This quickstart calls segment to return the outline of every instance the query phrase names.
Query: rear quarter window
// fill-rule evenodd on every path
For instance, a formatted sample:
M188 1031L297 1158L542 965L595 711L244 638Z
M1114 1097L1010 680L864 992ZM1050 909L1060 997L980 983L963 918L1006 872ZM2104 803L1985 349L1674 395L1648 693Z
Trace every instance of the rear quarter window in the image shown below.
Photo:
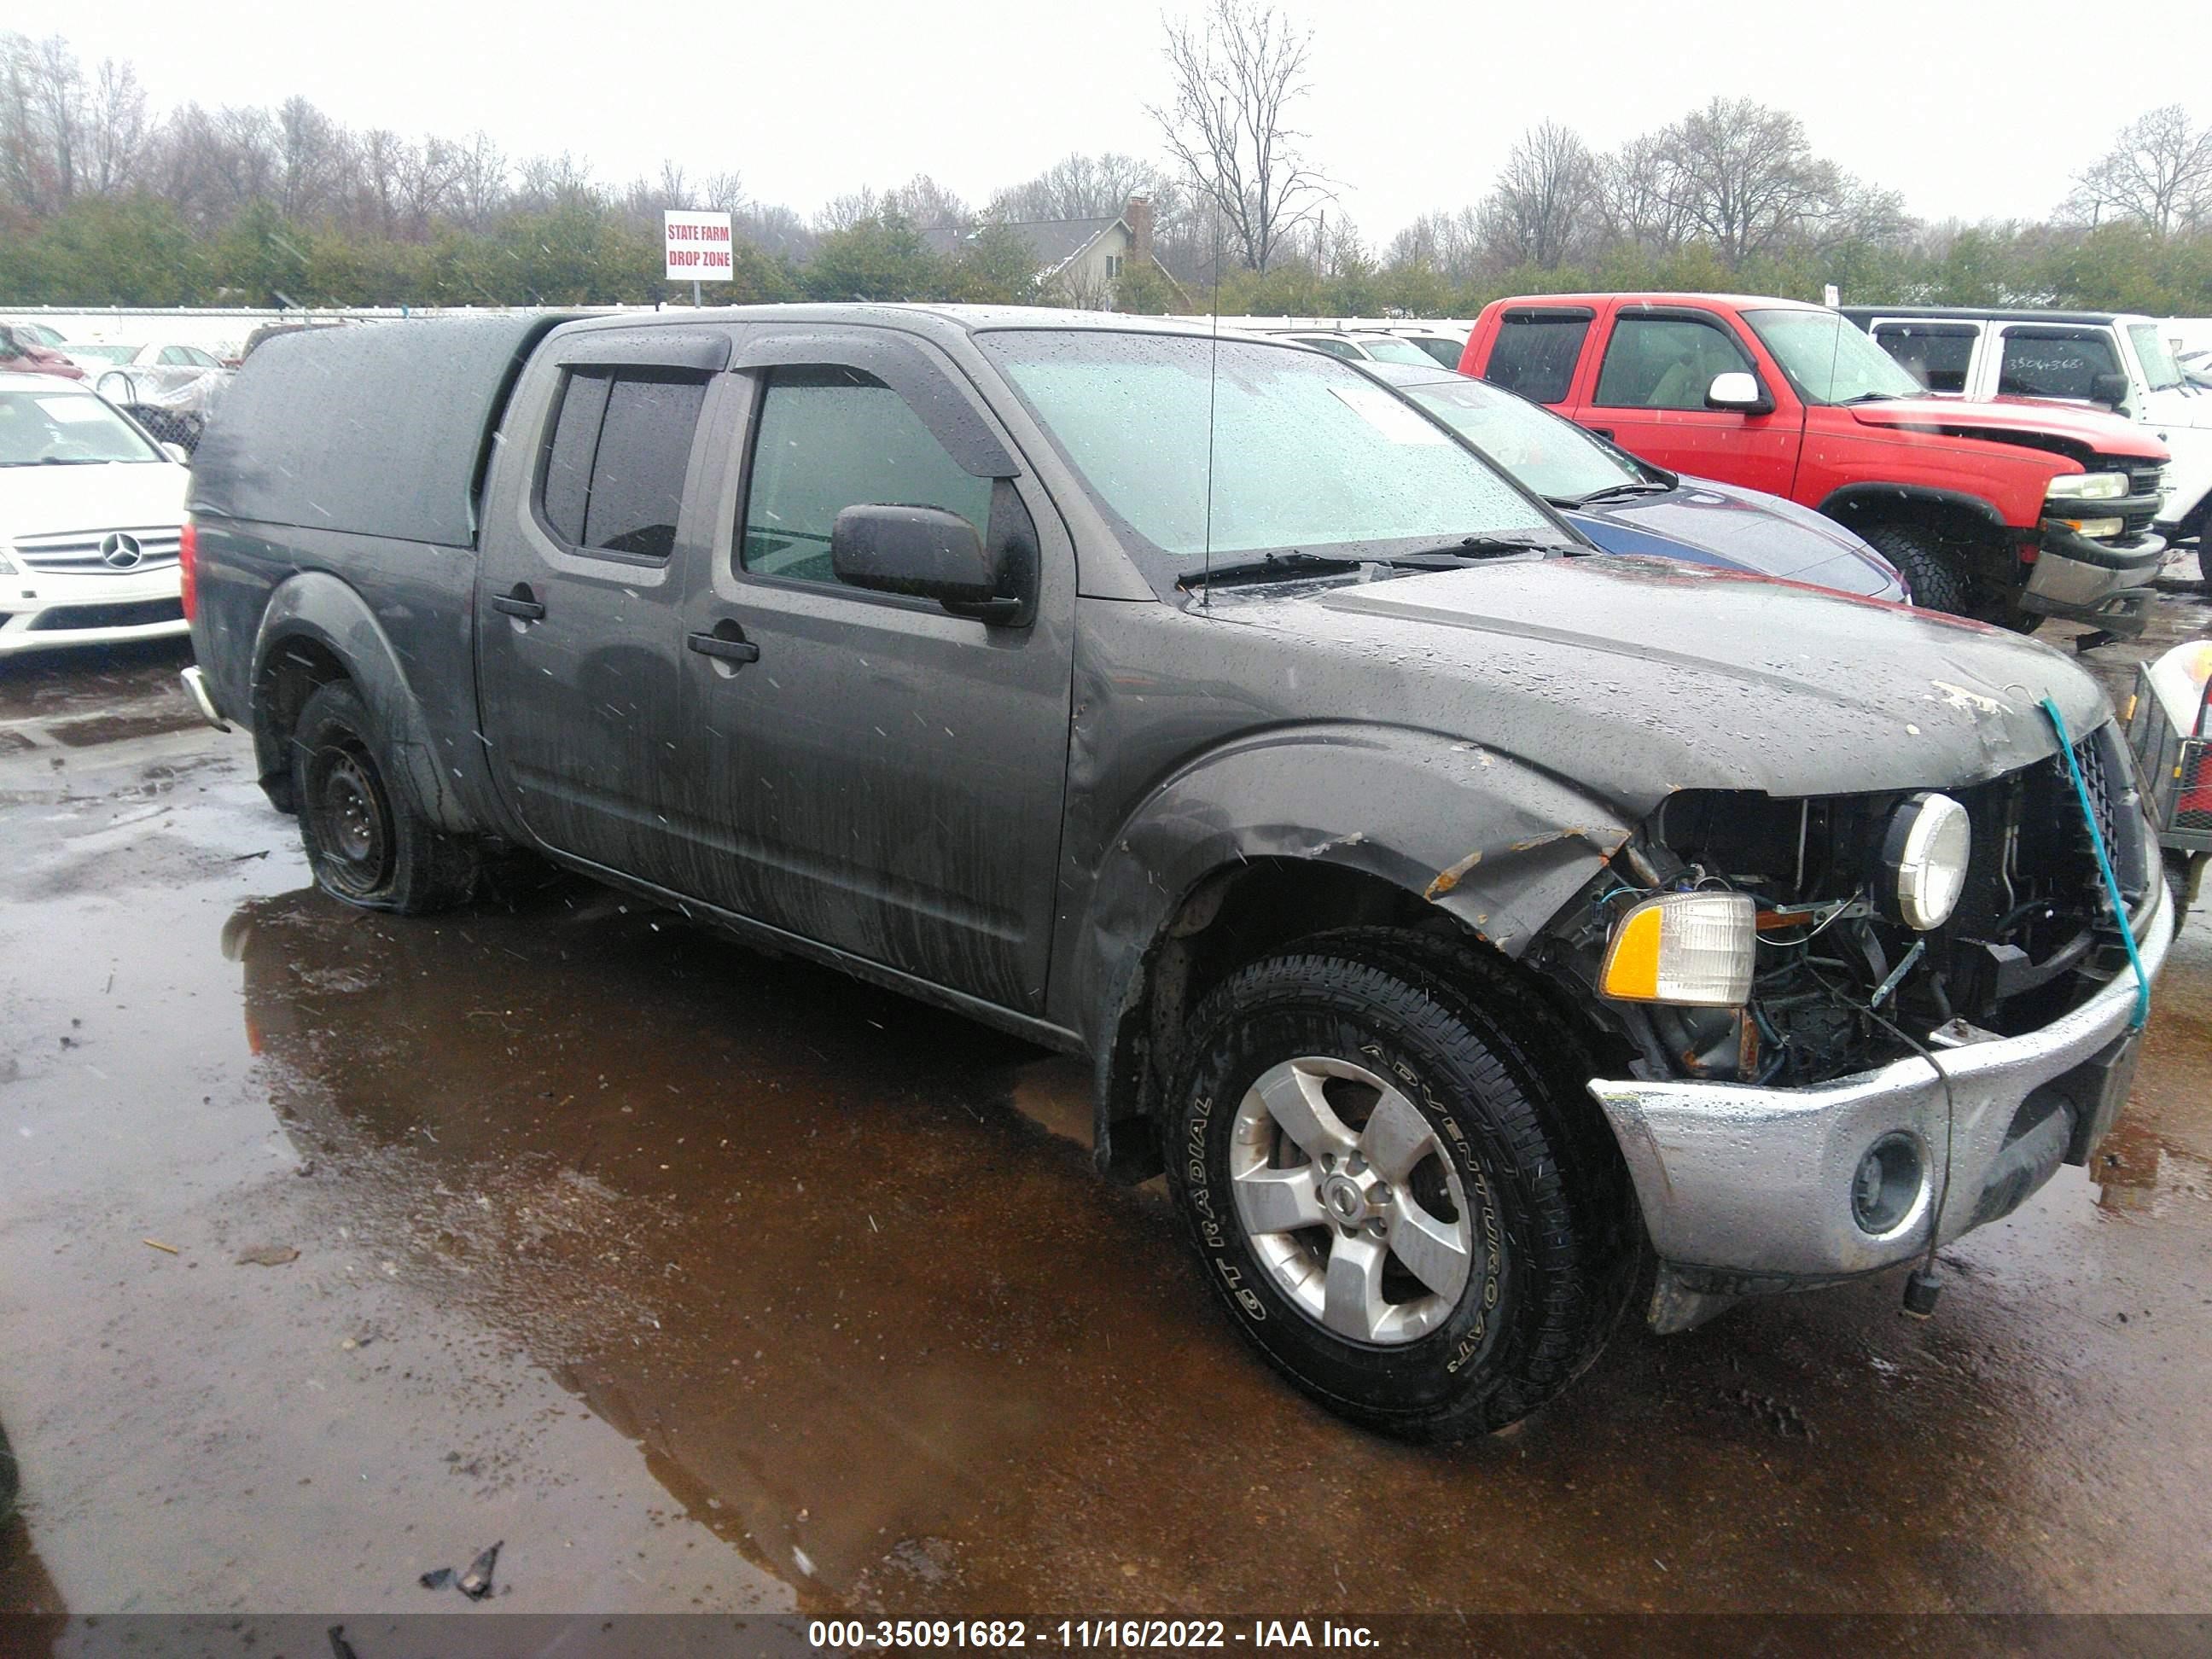
M2000 375L2000 395L2086 400L2092 398L2095 378L2119 372L2112 342L2100 331L2063 328L2011 328L2006 331Z
M560 540L579 550L632 558L665 559L673 550L686 472L705 391L704 378L674 371L570 371L547 447L539 505L545 525Z
M1482 378L1538 403L1554 404L1565 401L1592 319L1573 313L1541 311L1508 314L1503 321Z

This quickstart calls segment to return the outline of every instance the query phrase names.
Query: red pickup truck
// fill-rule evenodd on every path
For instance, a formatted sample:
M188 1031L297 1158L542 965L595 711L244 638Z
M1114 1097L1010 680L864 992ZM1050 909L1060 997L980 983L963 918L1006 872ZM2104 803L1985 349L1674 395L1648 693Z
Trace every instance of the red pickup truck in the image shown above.
M2150 529L2161 505L2167 451L2140 426L2100 413L2024 403L1971 403L1936 398L1838 312L1789 300L1713 295L1589 294L1515 297L1486 307L1467 342L1460 368L1547 405L1662 468L1779 494L1839 520L1880 550L1905 575L1920 605L2029 629L2052 614L2089 622L2106 636L2137 632L2166 544Z

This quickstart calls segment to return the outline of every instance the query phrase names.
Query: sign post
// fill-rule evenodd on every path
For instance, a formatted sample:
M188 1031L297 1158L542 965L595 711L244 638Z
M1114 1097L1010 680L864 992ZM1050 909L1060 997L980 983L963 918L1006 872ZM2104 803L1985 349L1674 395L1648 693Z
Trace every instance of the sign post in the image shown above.
M664 215L665 270L666 281L691 281L695 308L701 304L700 284L704 282L728 282L733 279L732 256L732 217L729 213L665 210Z

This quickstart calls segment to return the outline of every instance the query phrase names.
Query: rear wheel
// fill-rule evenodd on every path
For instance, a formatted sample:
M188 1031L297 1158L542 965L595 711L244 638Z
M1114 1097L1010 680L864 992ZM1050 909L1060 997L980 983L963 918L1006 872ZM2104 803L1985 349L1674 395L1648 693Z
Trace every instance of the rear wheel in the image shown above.
M382 736L353 686L342 681L322 685L309 696L301 710L293 744L294 796L303 843L319 884L332 896L363 908L418 914L450 907L467 898L476 882L477 860L470 846L434 827L391 782Z
M1500 1428L1534 1410L1565 1386L1599 1352L1625 1297L1622 1237L1609 1179L1555 1081L1528 1052L1543 1033L1513 1030L1440 972L1435 948L1364 930L1325 936L1237 971L1200 1005L1168 1104L1169 1178L1211 1285L1240 1328L1292 1382L1336 1412L1373 1428L1417 1440L1449 1439Z
M1902 574L1917 606L1960 615L1979 616L1976 602L1977 580L1965 553L1919 527L1888 523L1856 526L1862 538L1883 555Z

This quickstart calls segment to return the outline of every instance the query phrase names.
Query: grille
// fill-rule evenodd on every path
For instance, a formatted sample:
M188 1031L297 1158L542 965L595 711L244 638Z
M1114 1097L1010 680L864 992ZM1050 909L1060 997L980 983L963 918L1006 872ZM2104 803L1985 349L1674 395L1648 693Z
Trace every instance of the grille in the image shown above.
M2074 744L2074 757L2088 794L2099 834L2109 853L2117 848L2118 811L2105 762L2100 748L2087 738ZM2070 779L2066 779L2063 765L2054 757L2053 765L2067 784L2063 804L2075 807Z
M86 531L15 539L13 544L15 556L32 570L58 574L125 575L177 563L180 528L173 525L166 526ZM131 538L138 544L140 556L137 562L119 567L108 562L100 550L106 537L118 533Z
M58 606L37 614L27 625L28 631L58 631L142 626L183 619L180 600L171 599L125 604Z
M2148 496L2160 504L2151 508L2124 515L2124 536L2129 538L2138 537L2148 532L2163 506L2163 491L2166 469L2163 465L2153 465L2129 468L2130 492L2132 496Z

